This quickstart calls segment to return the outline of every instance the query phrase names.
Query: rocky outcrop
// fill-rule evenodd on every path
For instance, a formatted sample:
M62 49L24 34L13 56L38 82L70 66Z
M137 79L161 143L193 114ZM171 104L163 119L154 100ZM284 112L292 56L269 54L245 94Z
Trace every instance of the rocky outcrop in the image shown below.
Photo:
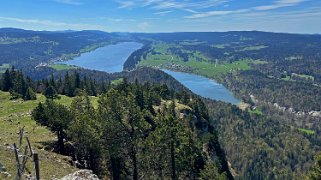
M68 175L62 178L61 180L99 180L98 176L94 174L93 173L91 170L80 170L76 172Z

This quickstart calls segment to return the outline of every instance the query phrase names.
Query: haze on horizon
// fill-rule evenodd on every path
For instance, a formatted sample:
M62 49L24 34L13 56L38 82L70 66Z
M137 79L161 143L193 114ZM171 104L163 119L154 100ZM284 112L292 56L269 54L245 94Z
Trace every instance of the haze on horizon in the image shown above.
M321 34L321 1L317 0L245 0L241 2L238 0L200 0L198 1L188 0L86 0L5 0L0 2L0 28L9 27L20 28L34 30L69 30L100 30L110 32L190 32L235 31L252 30L277 32Z

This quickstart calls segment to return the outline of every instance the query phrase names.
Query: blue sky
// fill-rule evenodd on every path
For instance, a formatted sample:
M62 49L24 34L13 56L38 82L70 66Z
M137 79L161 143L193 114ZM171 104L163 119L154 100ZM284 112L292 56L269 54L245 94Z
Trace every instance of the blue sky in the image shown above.
M99 0L0 0L0 27L12 27L36 30L64 30L68 29L77 30L94 29L112 32L186 32L217 31L225 31L256 30L278 32L303 33L316 33L321 34L321 0L196 0Z

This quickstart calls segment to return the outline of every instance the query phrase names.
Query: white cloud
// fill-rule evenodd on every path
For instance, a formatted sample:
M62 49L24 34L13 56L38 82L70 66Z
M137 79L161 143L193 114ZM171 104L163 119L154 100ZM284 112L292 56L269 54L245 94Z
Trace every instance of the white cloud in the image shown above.
M263 11L259 12L255 12L247 14L246 14L242 17L257 18L274 19L274 20L279 19L300 19L309 17L320 18L321 16L321 11L318 9L320 8L309 8L309 9L293 11L291 12L270 12L268 13Z
M135 3L132 1L119 1L118 3L120 4L119 8L129 8L135 6Z
M156 15L164 15L172 12L174 11L163 11L154 13Z
M252 7L244 9L231 10L225 11L212 11L195 13L189 16L184 17L188 19L204 18L213 16L217 16L233 14L242 14L252 12L263 11L267 11L271 10L285 7L294 6L309 0L278 0L273 3L274 4L268 5L267 5Z
M53 0L56 2L65 4L74 5L82 5L82 3L80 1L76 0Z
M0 20L5 21L15 22L25 24L33 24L45 26L49 28L69 29L79 30L90 29L102 29L102 27L97 25L85 24L77 24L61 22L57 22L48 20L30 19L25 19L13 17L0 17Z
M239 9L241 10L227 11L212 11L201 13L196 13L189 16L187 16L184 18L190 19L203 18L213 16L227 15L231 14L235 14L248 12L251 10L247 9Z
M231 0L201 0L197 2L193 0L186 0L182 1L176 0L139 0L125 1L121 1L115 0L121 5L118 7L123 8L146 7L150 7L151 9L160 10L174 10L174 9L186 11L192 13L196 13L197 10L213 7L223 4L230 1Z
M294 6L306 1L308 0L278 0L271 5L267 5L254 7L254 9L260 11L271 10L280 8L285 7Z

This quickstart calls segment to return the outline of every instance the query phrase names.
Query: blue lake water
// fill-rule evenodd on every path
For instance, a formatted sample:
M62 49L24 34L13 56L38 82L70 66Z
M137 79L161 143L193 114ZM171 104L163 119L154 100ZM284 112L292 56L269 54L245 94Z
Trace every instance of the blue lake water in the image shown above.
M119 43L115 45L110 45L105 47L99 48L91 52L85 53L80 56L73 59L73 60L62 62L60 62L64 64L73 65L89 69L96 70L104 71L110 73L123 71L123 64L131 54L136 50L140 49L143 45L139 43L133 42L125 42L123 43ZM204 97L212 99L226 102L234 104L240 103L240 101L236 98L233 95L229 90L222 85L213 80L205 77L187 73L177 72L166 70L162 70L172 76L185 86L190 89L194 93Z
M171 70L164 70L163 68L163 71L175 78L177 80L196 94L200 95L200 96L220 101L231 103L236 105L240 103L240 101L226 88L221 84L220 84L213 80L205 77L187 73L170 71Z
M93 70L105 71L106 72L112 73L117 72L121 72L123 69L123 65L129 56L135 51L141 48L143 45L139 43L133 42L123 42L125 43L120 43L113 45L106 46L87 53L84 53L80 56L68 61L62 62L62 64L73 65Z

